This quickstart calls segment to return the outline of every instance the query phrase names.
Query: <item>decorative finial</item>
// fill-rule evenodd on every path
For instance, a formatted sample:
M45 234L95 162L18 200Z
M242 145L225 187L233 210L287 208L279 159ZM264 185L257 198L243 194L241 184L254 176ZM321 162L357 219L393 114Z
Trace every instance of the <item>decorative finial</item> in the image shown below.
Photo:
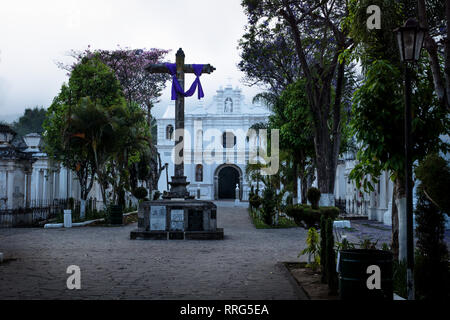
M185 55L182 49L183 48L181 48L177 51L176 56L180 56L185 57Z

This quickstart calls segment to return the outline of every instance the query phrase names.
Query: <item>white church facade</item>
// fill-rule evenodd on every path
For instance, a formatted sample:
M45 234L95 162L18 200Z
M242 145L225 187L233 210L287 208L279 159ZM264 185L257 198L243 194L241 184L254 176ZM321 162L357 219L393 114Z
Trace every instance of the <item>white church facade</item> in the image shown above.
M260 104L247 104L241 90L228 85L224 88L220 88L209 105L204 105L200 99L194 107L185 109L185 147L184 151L185 173L189 182L188 191L193 195L203 200L235 199L236 187L239 186L240 200L246 201L251 187L245 177L245 168L248 161L249 140L241 141L242 136L246 137L249 129L253 124L266 122L270 113L266 107ZM171 186L167 185L174 173L175 103L168 106L163 116L157 119L158 134L157 141L157 148L163 164L168 164L168 174L162 173L158 186L160 191L168 191Z

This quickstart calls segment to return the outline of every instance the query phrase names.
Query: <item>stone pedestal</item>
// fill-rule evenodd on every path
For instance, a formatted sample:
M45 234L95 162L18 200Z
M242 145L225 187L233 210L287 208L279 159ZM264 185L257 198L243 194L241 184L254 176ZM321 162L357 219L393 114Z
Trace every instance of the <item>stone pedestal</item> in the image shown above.
M194 199L195 197L190 196L188 191L187 190L187 186L191 183L187 182L187 177L185 176L173 176L171 182L169 182L171 189L169 193L163 196L163 199L167 200L176 199Z
M131 232L130 237L133 240L140 238L154 240L221 240L225 237L223 229L217 228L217 206L211 202L195 200L183 200L161 200L145 202L141 203L138 212L138 229Z
M64 210L64 228L72 228L72 211L70 210Z

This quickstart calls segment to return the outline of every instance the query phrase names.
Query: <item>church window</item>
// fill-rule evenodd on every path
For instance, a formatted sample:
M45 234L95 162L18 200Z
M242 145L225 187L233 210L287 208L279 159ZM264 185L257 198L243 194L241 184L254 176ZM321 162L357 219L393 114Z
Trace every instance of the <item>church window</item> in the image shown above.
M169 140L173 140L174 127L172 125L168 125L166 128L166 139Z
M224 148L232 148L236 145L237 141L237 137L231 132L224 132L223 135L223 141L222 143Z
M203 180L203 166L200 164L196 166L195 175L195 181L198 182L202 182Z

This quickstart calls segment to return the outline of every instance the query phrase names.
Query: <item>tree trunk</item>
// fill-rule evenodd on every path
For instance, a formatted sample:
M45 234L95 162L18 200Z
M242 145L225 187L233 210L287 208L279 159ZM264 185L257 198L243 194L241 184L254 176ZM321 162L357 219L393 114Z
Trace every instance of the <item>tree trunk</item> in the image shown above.
M318 176L318 187L322 194L319 206L335 206L334 192L337 164L337 160L340 148L341 132L341 102L342 92L345 85L345 62L339 63L339 54L347 47L345 34L339 31L337 35L339 42L332 60L328 66L326 73L323 68L319 66L311 67L308 63L307 57L305 53L297 20L290 6L285 2L284 9L279 11L290 27L291 35L295 45L295 49L304 75L307 80L307 95L314 121L315 133L315 140L316 160ZM336 83L334 104L331 105L332 80L337 74ZM331 129L330 126L329 120L332 120ZM319 76L314 76L315 72Z
M449 40L445 40L445 64L444 77L442 76L438 50L438 45L434 39L427 32L424 41L424 48L428 51L430 65L433 77L434 87L437 96L442 105L445 105L448 109L450 106L450 99L449 101L450 93L450 44ZM425 0L417 0L418 10L418 17L421 26L425 28L429 27L427 18L427 14ZM447 39L450 39L450 8L449 1L447 0L446 5L447 35Z
M85 205L85 201L93 186L93 178L90 179L92 180L88 183L89 174L88 169L84 168L82 168L77 171L76 172L80 185L81 194L79 195L81 196L80 203L80 218L83 219L85 218L85 212L86 214Z
M316 155L317 173L318 187L321 193L320 206L334 206L334 192L335 178L337 166L337 161L333 160L338 156L332 152L331 148L331 144L325 142L322 140L327 140L324 136L315 138L322 141L316 144Z

